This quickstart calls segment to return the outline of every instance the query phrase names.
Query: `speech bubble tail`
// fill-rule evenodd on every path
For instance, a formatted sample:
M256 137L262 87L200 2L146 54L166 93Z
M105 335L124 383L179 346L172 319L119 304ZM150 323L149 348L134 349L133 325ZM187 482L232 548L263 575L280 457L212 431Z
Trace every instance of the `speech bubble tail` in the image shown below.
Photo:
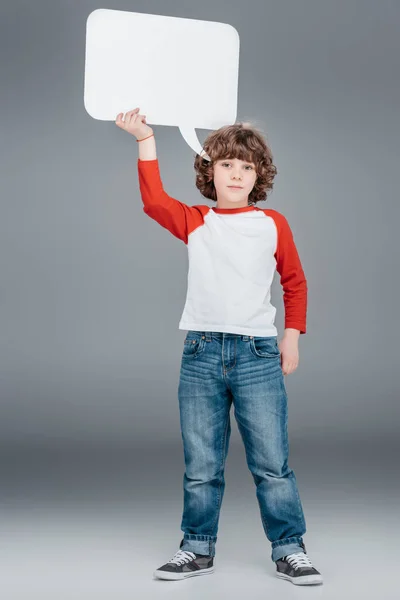
M194 151L205 159L211 162L211 159L207 153L203 149L198 139L197 134L194 128L185 126L180 126L179 129L183 138L187 143Z

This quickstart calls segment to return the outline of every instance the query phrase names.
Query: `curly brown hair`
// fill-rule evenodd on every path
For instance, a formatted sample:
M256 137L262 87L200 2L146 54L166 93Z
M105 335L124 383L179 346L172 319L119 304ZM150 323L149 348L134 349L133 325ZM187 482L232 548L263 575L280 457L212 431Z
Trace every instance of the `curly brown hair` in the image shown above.
M211 162L197 154L195 159L194 166L196 173L196 186L204 197L213 201L217 201L217 195L213 180L213 170L214 164L217 160L236 158L248 162L252 162L256 165L257 178L252 190L249 195L248 200L249 205L265 200L269 191L272 191L274 178L277 173L277 169L273 162L272 153L260 131L248 122L239 122L234 124L224 126L210 133L203 144L204 151L209 155Z

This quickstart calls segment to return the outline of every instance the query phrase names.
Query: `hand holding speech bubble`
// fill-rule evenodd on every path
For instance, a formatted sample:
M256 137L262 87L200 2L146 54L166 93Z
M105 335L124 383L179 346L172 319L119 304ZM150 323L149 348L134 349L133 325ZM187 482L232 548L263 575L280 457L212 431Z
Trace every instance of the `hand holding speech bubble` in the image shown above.
M84 87L84 106L89 115L96 119L114 121L117 113L130 111L133 106L140 106L148 124L177 126L188 145L198 154L209 160L198 139L195 128L214 129L235 122L237 113L239 53L239 36L237 30L229 24L207 21L105 9L96 9L88 16L86 30L85 74Z

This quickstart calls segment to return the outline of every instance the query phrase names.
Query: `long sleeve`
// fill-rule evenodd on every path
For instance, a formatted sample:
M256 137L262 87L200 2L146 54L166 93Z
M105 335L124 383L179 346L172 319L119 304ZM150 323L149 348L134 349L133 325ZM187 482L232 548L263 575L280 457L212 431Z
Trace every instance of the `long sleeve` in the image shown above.
M188 236L193 227L193 222L198 220L202 216L195 207L189 206L168 195L164 190L160 174L158 159L150 160L142 160L138 159L138 174L140 191L143 203L143 209L145 213L157 222L163 227L170 231L173 235L187 244L188 240Z
M275 255L277 263L276 269L280 275L280 279L283 290L283 299L285 311L285 328L291 328L298 329L302 335L306 332L307 298L308 290L306 279L290 227L285 217L276 211L274 211L274 216L278 232L278 240Z

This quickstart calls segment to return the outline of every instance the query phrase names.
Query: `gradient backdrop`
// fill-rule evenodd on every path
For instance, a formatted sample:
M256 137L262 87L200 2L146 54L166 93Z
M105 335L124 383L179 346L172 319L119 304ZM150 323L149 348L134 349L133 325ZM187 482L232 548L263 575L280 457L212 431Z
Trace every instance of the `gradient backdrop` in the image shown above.
M400 2L382 0L178 1L128 1L4 0L0 7L1 105L1 413L0 417L1 501L1 561L0 594L6 599L144 598L241 598L294 597L300 590L275 578L269 543L263 532L253 483L234 416L219 532L214 576L175 582L152 580L152 572L176 553L181 537L184 467L177 394L182 345L186 332L177 329L184 304L188 263L186 246L143 213L137 178L137 143L112 122L95 121L85 112L83 99L86 16L99 7L226 22L239 29L241 45L237 120L250 120L265 131L279 172L272 195L261 206L282 211L291 225L309 286L308 333L300 338L300 363L296 372L285 378L289 399L290 462L297 477L307 523L305 542L309 556L324 577L325 584L312 592L324 598L390 598L397 588L396 576L399 527L399 279L399 106ZM175 127L154 126L162 177L167 192L189 204L207 203L194 186L193 153ZM209 101L214 91L207 86L207 43L205 39L194 66L204 81L204 97ZM283 333L282 289L277 275L272 286L279 338ZM126 63L127 77L135 77L135 56ZM209 133L198 129L200 141Z

